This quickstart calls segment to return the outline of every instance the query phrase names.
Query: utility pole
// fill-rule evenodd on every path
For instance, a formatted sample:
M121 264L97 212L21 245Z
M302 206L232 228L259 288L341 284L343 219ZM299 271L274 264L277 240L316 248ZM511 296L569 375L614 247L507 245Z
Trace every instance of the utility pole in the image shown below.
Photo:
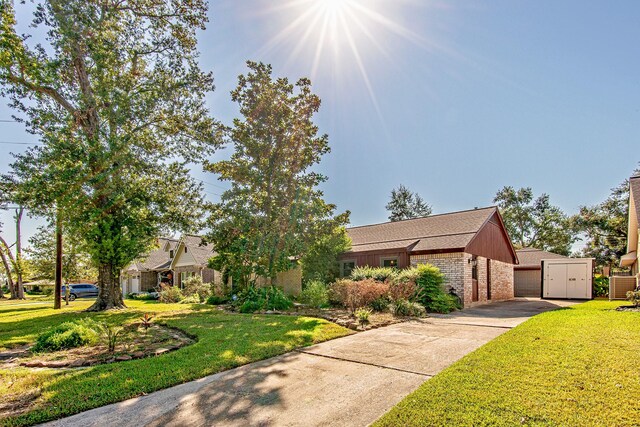
M54 298L54 309L61 309L61 304L62 270L62 225L60 215L58 210L56 213L56 254L55 275Z

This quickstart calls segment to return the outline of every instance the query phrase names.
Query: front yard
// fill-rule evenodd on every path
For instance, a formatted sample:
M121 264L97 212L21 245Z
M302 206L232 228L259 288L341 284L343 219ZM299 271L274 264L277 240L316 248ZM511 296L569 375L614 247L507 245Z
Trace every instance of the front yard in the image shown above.
M636 425L640 424L640 408L637 401L640 390L640 371L638 363L640 351L640 313L615 311L615 307L629 303L601 301L591 301L586 303L538 315L473 352L422 385L377 422L375 426L428 426L451 425L462 426L569 425L573 426Z
M347 329L320 319L290 316L225 314L213 307L201 305L166 304L144 301L127 301L128 310L97 314L82 312L91 302L77 302L56 312L47 305L18 305L0 301L0 351L34 342L37 335L48 327L67 321L88 317L111 324L120 324L137 320L145 313L156 313L154 321L184 331L195 338L197 342L172 352L147 358L74 369L63 369L12 367L7 369L0 364L0 425L29 425L66 416L196 379L244 364L281 354L295 348L350 334Z

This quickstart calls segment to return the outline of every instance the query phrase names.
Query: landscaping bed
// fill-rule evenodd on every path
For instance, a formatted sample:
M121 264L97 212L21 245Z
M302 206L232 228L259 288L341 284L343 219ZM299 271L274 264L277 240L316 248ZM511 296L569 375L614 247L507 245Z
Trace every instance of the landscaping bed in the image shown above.
M138 321L146 313L151 313L163 334L179 330L192 340L192 344L155 356L154 345L149 345L147 354L154 351L152 357L134 358L116 363L104 363L72 369L0 365L0 425L16 426L37 424L166 388L249 363L282 354L294 349L350 334L349 330L321 319L298 316L269 316L226 313L211 306L199 304L164 304L155 302L130 300L126 302L129 309L98 313L82 312L92 303L88 301L75 302L61 310L40 306L20 307L0 304L0 351L12 351L13 357L17 357L35 342L40 333L65 322L78 321L88 318L113 325L127 325ZM113 354L119 352L132 356L133 345L128 350L117 346ZM177 342L169 340L166 349Z
M109 351L107 345L101 343L97 345L74 348L47 353L32 354L27 347L20 355L10 351L4 354L13 355L13 357L7 358L3 357L3 352L0 352L0 360L4 369L16 366L22 366L32 368L74 368L139 359L152 356L158 356L181 348L196 341L182 331L162 325L155 324L150 326L147 330L143 331L136 330L126 339L117 344L114 351Z

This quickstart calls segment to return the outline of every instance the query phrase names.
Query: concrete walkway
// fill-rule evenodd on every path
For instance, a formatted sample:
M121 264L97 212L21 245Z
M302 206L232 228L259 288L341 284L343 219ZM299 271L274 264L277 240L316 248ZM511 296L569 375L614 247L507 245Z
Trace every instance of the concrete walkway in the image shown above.
M308 347L277 357L247 365L141 397L95 409L47 424L51 426L104 426L107 419L109 425L126 426L319 426L337 425L365 426L373 422L426 380L470 352L538 313L570 305L568 301L542 301L538 299L518 299L513 301L485 305L452 314L398 324L345 337Z

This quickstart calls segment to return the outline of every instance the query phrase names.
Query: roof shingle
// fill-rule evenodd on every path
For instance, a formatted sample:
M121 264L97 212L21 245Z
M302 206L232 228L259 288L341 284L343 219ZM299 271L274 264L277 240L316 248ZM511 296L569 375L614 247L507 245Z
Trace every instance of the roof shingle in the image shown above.
M491 207L430 216L426 217L372 225L348 228L347 232L352 241L352 247L351 252L360 252L373 250L406 248L415 243L411 250L439 250L464 248L473 238L492 215L496 212L497 208Z
M516 268L523 269L541 267L541 261L544 259L553 259L568 258L568 257L534 248L524 248L516 251L517 255L520 262Z

